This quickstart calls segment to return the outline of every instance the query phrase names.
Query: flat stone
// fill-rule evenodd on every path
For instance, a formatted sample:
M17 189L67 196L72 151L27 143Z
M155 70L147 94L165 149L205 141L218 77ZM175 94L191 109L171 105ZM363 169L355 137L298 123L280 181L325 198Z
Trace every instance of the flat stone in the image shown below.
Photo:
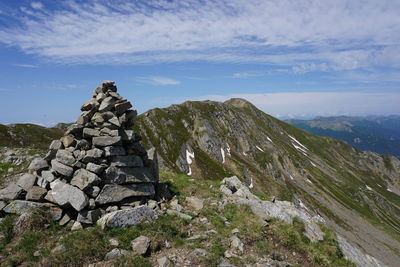
M83 126L78 124L73 124L71 125L67 128L66 133L67 135L72 134L81 134L83 129Z
M62 182L57 180L51 184L52 190L52 197L55 203L61 206L71 205L75 210L80 211L86 207L89 203L89 199L86 194L76 187Z
M129 101L125 101L120 103L115 104L116 113L119 115L124 113L126 111L132 107L132 105Z
M42 177L39 176L37 180L37 185L40 187L45 189L48 185L49 183L47 180Z
M86 224L95 224L102 214L102 213L100 209L95 209L97 210L83 210L79 212L77 219L78 222Z
M56 160L52 160L51 163L52 169L58 173L62 175L67 177L71 177L71 176L73 172L73 168L63 164Z
M72 226L71 228L71 232L72 231L82 230L83 228L82 224L80 222L76 221L75 221Z
M141 206L137 207L128 209L120 210L109 213L106 214L99 219L97 223L101 226L102 229L109 228L116 228L120 227L124 228L141 224L149 221L156 220L157 216L156 212L152 209L146 206Z
M51 150L56 150L63 149L63 143L59 140L53 140L50 145L49 148Z
M41 177L49 182L50 182L54 181L55 177L53 173L50 171L42 171L41 176Z
M111 166L124 167L144 167L142 159L139 156L135 155L130 155L126 156L116 156L112 158L111 162Z
M105 168L105 166L100 165L89 162L86 167L87 170L92 172L98 174L102 173Z
M91 162L95 162L100 158L101 158L103 154L103 150L97 148L93 148L93 149L86 151L86 153L82 160L85 163Z
M102 101L99 108L99 112L103 112L110 111L114 106L115 101L113 97L109 96L111 97L107 97L103 100Z
M83 104L82 103L81 110L82 111L88 111L94 109L98 104L98 102L94 99L92 99L88 101Z
M108 146L104 147L105 156L119 156L126 155L126 153L125 149L121 146Z
M121 137L117 136L116 137L104 136L101 136L97 137L93 137L92 141L93 143L93 145L101 147L107 146L111 146L120 145L121 143Z
M90 128L84 128L83 131L83 137L86 138L96 137L100 136L100 131L96 129Z
M156 182L155 178L152 174L150 168L137 168L119 167L111 166L105 170L104 183L124 184L129 183L149 183Z
M61 139L61 141L63 144L65 148L67 148L71 146L74 146L76 142L76 141L73 135L66 135L68 136L63 136Z
M30 189L29 189L25 198L26 200L31 201L38 201L42 200L47 192L47 190L38 186L34 186Z
M18 179L17 184L20 187L26 191L27 191L34 186L35 183L37 178L35 175L31 174L24 174Z
M14 183L10 183L7 187L1 190L0 191L0 199L3 200L12 200L16 199L20 196L23 191L23 189L19 186Z
M49 166L46 160L45 160L41 158L35 158L30 164L28 168L31 171L39 171L48 168Z
M41 203L22 200L14 200L4 208L4 212L9 213L21 215L22 213L31 211L33 209L42 209L48 211L54 220L58 220L61 219L62 214L62 210L60 208L53 204L49 203Z
M67 150L58 150L56 156L56 160L59 162L68 166L73 166L73 165L75 162L75 158L72 153Z
M117 117L115 117L115 116L107 121L112 124L113 124L118 127L122 126L121 125Z
M59 225L62 226L66 225L71 219L68 214L64 214L64 215L59 222Z
M80 169L75 172L70 184L78 187L79 189L84 190L89 187L95 185L100 184L101 180L96 174L84 169Z
M129 197L144 196L154 196L155 192L153 184L133 184L124 186L112 184L105 185L96 199L96 203L100 205L119 202L124 199Z
M125 255L129 255L130 252L126 250L117 248L115 248L106 254L104 259L107 261L116 259Z
M148 237L144 236L140 236L131 241L131 245L133 252L137 254L142 255L146 254L147 251L150 245L150 240Z

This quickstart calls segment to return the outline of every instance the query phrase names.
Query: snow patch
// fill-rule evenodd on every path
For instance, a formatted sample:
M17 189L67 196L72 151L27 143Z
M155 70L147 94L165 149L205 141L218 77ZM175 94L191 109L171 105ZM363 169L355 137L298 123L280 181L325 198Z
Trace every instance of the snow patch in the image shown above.
M302 148L303 147L298 146L292 142L292 144L296 149L302 153L307 156L307 151Z
M305 205L300 199L299 202L300 207L306 209L304 210L308 210L308 209Z
M297 139L290 135L289 136L288 134L289 138L291 138L292 142L291 142L294 147L301 152L306 155L308 150L309 149L297 140Z
M245 156L247 156L247 154L245 152L241 153Z
M309 183L312 184L312 181L308 179L305 180Z
M231 152L230 154L231 149L228 143L226 143L227 155L230 156L231 156Z
M373 191L373 189L367 185L366 184L366 189L372 191Z
M387 188L387 191L394 193L391 189Z
M260 151L263 152L265 151L258 146L255 147Z
M190 176L192 173L191 166L190 166L193 162L194 156L195 158L194 152L190 153L187 149L186 152L186 160L189 168L189 172L186 174Z
M253 179L254 178L250 177L250 183L249 188L253 188Z
M317 167L317 165L311 161L310 160L311 165L315 167Z
M290 179L293 180L294 180L293 176L291 175L290 174Z
M223 148L221 146L221 153L222 159L222 163L225 163L225 152Z
M271 138L267 136L267 140L271 142L272 143L273 143L271 139L269 139Z

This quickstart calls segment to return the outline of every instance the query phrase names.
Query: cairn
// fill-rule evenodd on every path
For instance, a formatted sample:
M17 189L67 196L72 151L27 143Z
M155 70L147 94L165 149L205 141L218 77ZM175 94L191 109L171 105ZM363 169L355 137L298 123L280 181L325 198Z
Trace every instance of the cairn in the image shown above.
M34 159L29 166L29 173L22 175L17 182L0 191L0 205L4 212L20 214L25 211L32 208L45 208L49 210L55 220L60 220L60 224L65 224L74 220L82 224L94 224L104 213L139 205L155 197L155 190L158 183L158 168L156 154L154 149L147 152L140 144L141 137L131 129L133 125L132 119L137 116L137 112L133 110L130 102L119 95L114 82L104 81L101 87L96 88L91 99L81 106L82 113L74 124L69 127L62 138L52 142L45 157Z

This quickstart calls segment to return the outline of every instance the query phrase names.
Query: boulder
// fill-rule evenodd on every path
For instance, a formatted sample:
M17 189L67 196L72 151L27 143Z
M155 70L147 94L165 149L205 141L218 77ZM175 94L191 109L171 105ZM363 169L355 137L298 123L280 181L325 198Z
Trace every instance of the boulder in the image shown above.
M84 128L83 131L83 137L86 138L96 137L100 136L100 131L96 129L90 128Z
M51 185L52 188L51 193L53 199L55 203L61 206L64 206L68 205L72 206L75 210L80 211L86 207L89 203L89 199L86 194L76 187L62 182L56 179Z
M21 187L14 183L10 183L7 187L1 190L0 191L0 199L3 200L12 200L16 199L22 194L23 190Z
M109 213L106 214L99 219L97 223L101 226L102 229L109 228L127 227L134 226L150 221L155 220L157 216L156 212L152 209L146 206L140 206L128 209L120 210Z
M111 162L111 166L124 167L144 167L142 159L139 156L135 155L130 155L126 156L116 156L112 158Z
M125 149L121 146L108 146L104 148L105 156L109 157L110 156L119 156L126 155L126 153Z
M144 236L140 236L131 241L131 245L133 252L137 254L142 255L146 254L147 251L150 245L150 240L148 237Z
M106 183L124 184L127 183L147 183L156 182L155 178L152 174L150 168L133 168L119 167L111 166L105 170L105 176L103 182Z
M73 166L73 165L75 162L75 158L72 153L67 150L58 150L56 154L56 160L59 162L68 166Z
M100 205L119 202L124 199L129 197L146 196L153 196L155 193L153 184L135 184L127 185L123 186L114 184L105 185L96 199L96 203Z
M126 101L119 103L115 104L115 108L117 115L123 114L126 111L131 108L132 108L132 104L128 101Z
M73 173L73 168L69 166L63 164L56 160L52 160L51 163L52 169L58 173L66 177L71 177L71 176Z
M46 160L45 160L41 158L35 158L30 164L28 168L31 171L39 171L48 168L49 166Z
M26 200L31 201L38 201L43 200L45 195L46 195L47 191L46 189L37 186L33 186L33 187L29 189L25 198Z
M96 174L91 172L84 169L80 169L75 172L70 184L78 187L79 189L84 190L89 187L93 185L96 185L101 182L101 180Z
M26 191L27 191L35 184L37 177L35 175L26 173L28 174L26 174L22 175L19 179L18 178L17 185Z
M15 200L10 202L3 210L3 211L7 213L18 214L22 214L22 213L31 211L33 209L41 209L49 212L49 213L53 219L53 220L57 220L61 219L62 215L62 210L57 206L53 204L49 203L41 203L28 201L20 200Z
M107 136L100 136L98 137L94 137L92 141L93 143L93 145L100 147L111 146L120 145L121 143L121 137L117 136L113 137Z

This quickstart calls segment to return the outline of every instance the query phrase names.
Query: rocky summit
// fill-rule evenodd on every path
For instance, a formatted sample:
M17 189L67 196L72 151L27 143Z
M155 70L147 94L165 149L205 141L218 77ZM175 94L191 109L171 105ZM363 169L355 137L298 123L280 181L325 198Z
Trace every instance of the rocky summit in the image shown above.
M91 99L81 106L81 114L75 123L69 126L64 135L58 140L52 141L45 157L33 159L28 167L29 173L22 175L16 183L11 183L4 189L0 191L0 197L5 212L20 214L32 208L41 208L47 210L55 220L61 220L63 224L74 221L81 224L94 224L102 216L109 211L115 212L120 208L126 209L133 208L129 216L134 217L136 211L133 207L141 204L155 197L156 188L158 181L158 173L157 156L154 149L147 151L140 144L141 137L130 129L133 124L132 120L138 113L132 109L132 104L117 93L117 88L112 81L104 81L101 86L96 88Z

